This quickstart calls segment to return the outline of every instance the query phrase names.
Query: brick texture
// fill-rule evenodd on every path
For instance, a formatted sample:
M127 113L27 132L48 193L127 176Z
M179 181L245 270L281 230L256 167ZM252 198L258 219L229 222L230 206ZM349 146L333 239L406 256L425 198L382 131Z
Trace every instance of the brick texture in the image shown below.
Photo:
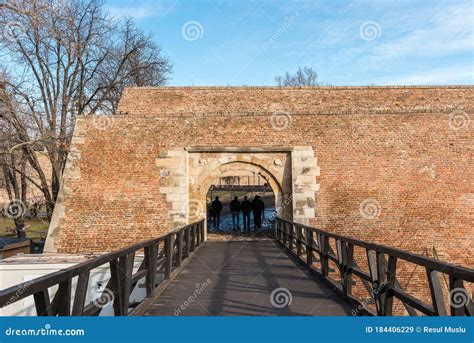
M117 115L108 117L86 116L79 120L58 206L48 236L48 250L64 252L97 252L115 249L165 232L174 225L169 213L171 204L162 187L183 187L167 184L169 173L177 173L171 165L176 158L168 153L195 146L252 147L277 147L311 146L317 160L318 176L310 175L317 178L319 190L315 190L314 218L311 223L325 230L384 244L431 256L434 248L441 259L474 268L474 183L473 128L474 86L456 86L452 87L346 87L290 88L243 87L229 88L132 88L125 91ZM184 195L173 200L178 206L188 198Z

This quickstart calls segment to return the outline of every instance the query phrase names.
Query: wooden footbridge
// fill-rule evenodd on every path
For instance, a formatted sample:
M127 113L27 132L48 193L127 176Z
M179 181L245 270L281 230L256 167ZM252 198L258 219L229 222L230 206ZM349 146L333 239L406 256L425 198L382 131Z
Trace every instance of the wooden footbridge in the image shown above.
M205 221L191 224L157 238L138 243L124 249L102 255L73 266L0 291L0 307L8 306L27 297L33 297L38 316L99 316L106 306L112 306L115 316L140 315L164 316L191 315L207 316L270 315L303 316L334 315L440 315L469 316L474 313L474 306L468 291L474 282L474 270L453 265L397 249L345 237L282 219L276 218L274 239L247 239L228 241L205 241ZM91 272L102 265L110 265L110 277L104 292L93 300L88 293ZM426 284L406 289L402 287L410 270L409 265L426 271ZM144 294L141 300L131 300L131 293L138 288L144 288Z

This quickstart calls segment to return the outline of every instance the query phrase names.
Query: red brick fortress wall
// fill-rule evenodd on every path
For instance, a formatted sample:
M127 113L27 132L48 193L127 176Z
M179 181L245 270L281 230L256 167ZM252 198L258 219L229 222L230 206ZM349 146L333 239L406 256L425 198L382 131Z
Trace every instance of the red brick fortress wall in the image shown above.
M474 268L474 183L474 145L473 140L474 86L457 87L368 87L264 88L248 87L224 88L127 88L120 105L121 113L110 117L84 117L79 120L59 202L48 237L49 250L64 252L93 252L113 250L167 231L173 225L168 213L170 206L159 188L169 186L155 162L156 158L170 150L196 146L256 147L295 146L312 146L321 173L316 179L321 188L316 193L316 217L312 223L325 230L431 255L434 248L441 259Z

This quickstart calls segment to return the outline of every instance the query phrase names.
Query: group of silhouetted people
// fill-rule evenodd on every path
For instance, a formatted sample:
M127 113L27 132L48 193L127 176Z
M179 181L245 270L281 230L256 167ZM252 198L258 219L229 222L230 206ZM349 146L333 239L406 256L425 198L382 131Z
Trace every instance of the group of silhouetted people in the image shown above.
M265 204L257 194L252 201L251 203L245 195L243 201L240 201L236 195L229 205L233 223L233 230L240 230L240 214L242 211L243 223L243 230L250 230L250 214L252 211L255 229L257 230L261 228L262 222L265 218ZM220 216L223 206L217 195L214 201L213 200L209 208L209 213L214 229L219 229L220 223Z

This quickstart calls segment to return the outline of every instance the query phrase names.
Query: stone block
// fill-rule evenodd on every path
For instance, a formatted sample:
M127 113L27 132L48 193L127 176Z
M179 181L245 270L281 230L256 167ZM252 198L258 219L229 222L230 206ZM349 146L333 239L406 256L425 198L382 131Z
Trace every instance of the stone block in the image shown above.
M181 168L185 167L185 161L183 158L179 157L173 157L167 158L169 157L165 158L158 158L155 160L155 164L157 167L173 169Z

